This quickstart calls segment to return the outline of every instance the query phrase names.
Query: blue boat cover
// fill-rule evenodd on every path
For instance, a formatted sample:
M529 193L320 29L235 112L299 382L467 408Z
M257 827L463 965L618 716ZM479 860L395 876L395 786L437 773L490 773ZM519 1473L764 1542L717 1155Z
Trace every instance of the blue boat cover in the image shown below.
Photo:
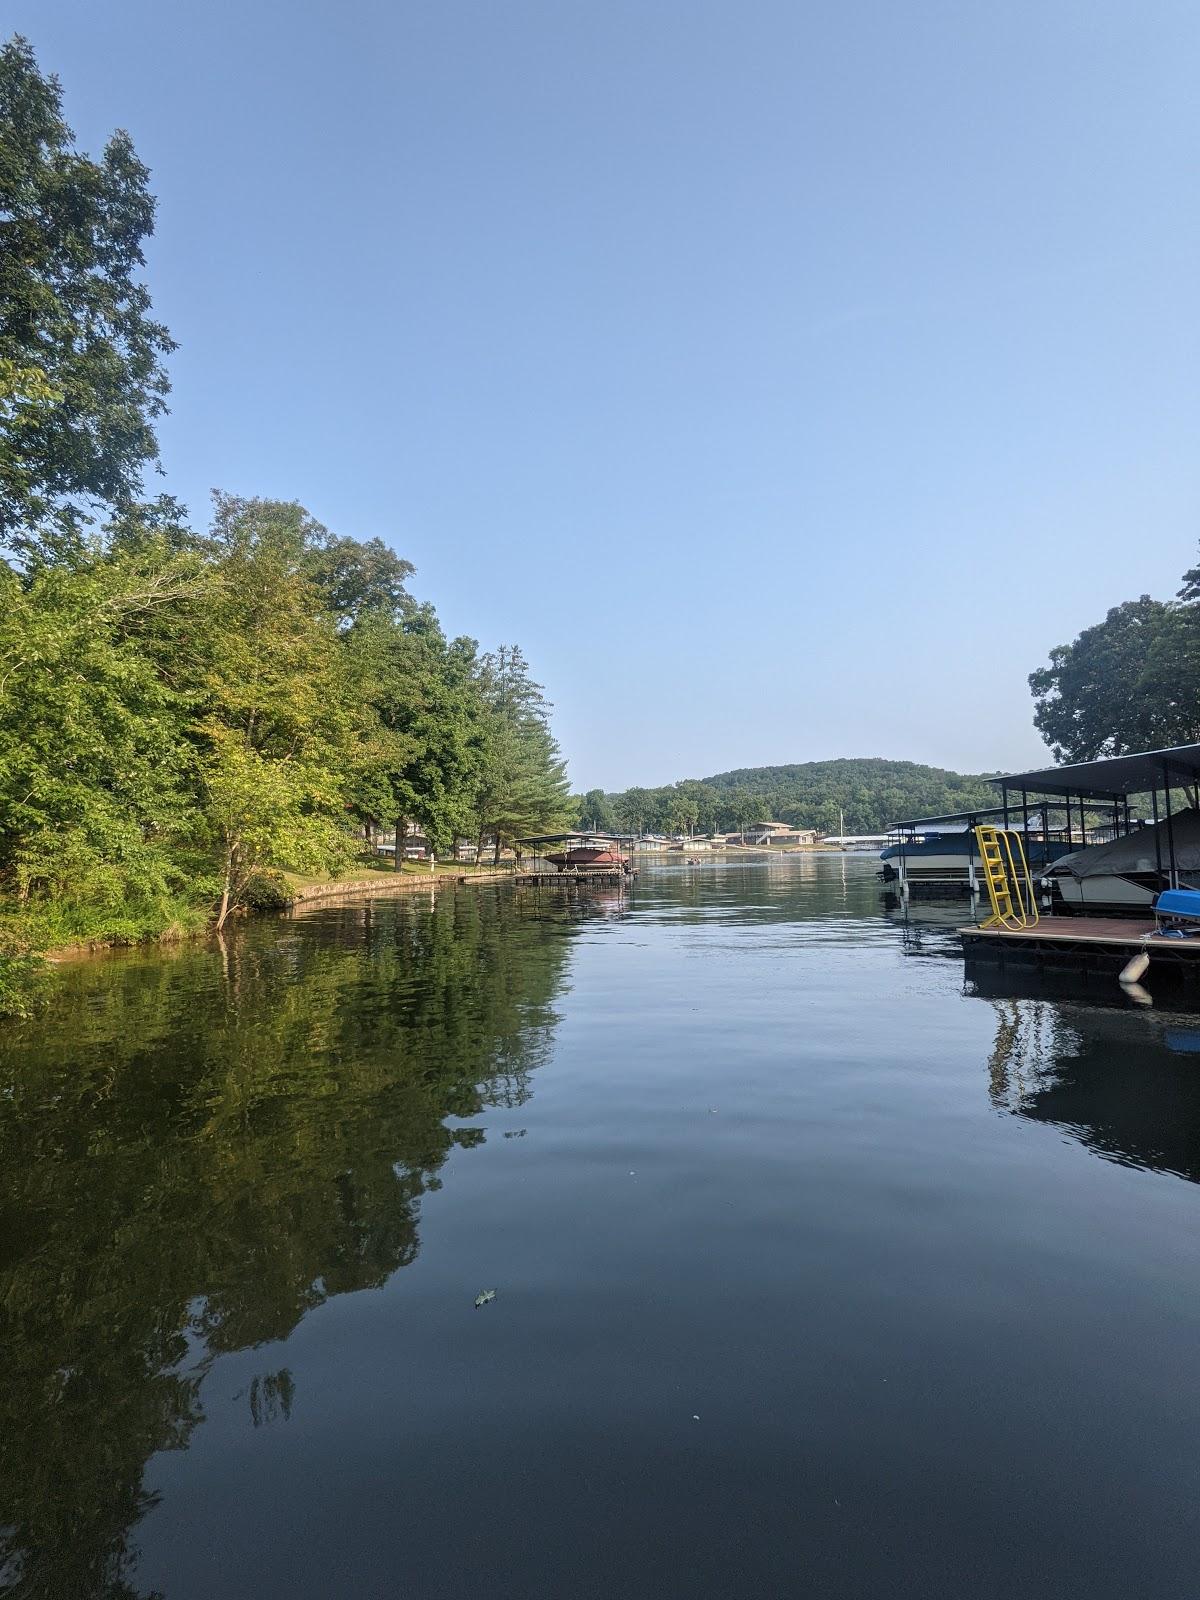
M1200 891L1183 889L1161 891L1155 903L1154 909L1157 915L1200 919Z

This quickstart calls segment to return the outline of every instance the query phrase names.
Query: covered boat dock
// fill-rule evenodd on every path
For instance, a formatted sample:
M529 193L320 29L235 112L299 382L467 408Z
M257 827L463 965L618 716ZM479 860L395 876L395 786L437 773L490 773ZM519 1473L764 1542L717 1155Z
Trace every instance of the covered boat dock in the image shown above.
M1133 957L1143 953L1150 959L1145 983L1166 979L1172 988L1181 983L1200 997L1200 920L1193 934L1185 928L1159 929L1152 910L1161 891L1200 888L1200 743L1011 774L993 780L1002 793L1001 825L1031 839L1060 837L1066 852L1051 868L1078 891L1078 914L1065 902L1019 926L967 926L959 929L967 961L1119 975ZM1085 890L1088 880L1101 881L1124 888L1129 904L1114 915L1090 915ZM1088 839L1102 828L1107 842L1088 847Z
M884 883L893 884L902 897L935 898L974 897L982 892L983 882L979 852L974 830L981 824L1012 827L1005 805L906 820L891 825L882 855ZM1024 832L1027 856L1040 867L1052 856L1074 848L1063 823L1055 826L1035 811L1016 824Z
M1160 846L1157 860L1159 875L1167 874L1160 887L1180 887L1173 822L1180 809L1196 810L1200 783L1200 743L1147 752L1131 753L1079 763L1006 775L993 780L1002 793L1001 811L1006 829L1019 816L1028 824L1031 804L1041 812L1044 821L1055 809L1064 815L1061 830L1069 852L1076 836L1082 849L1087 841L1087 814L1098 815L1111 827L1111 839L1129 834L1143 819L1133 817L1131 804L1134 799L1148 798L1152 826L1164 825L1166 850ZM1184 807L1177 803L1182 792Z
M565 885L582 883L626 883L638 874L628 855L621 852L632 843L630 836L596 832L567 831L558 833L524 837L514 841L518 859L514 882L524 886Z

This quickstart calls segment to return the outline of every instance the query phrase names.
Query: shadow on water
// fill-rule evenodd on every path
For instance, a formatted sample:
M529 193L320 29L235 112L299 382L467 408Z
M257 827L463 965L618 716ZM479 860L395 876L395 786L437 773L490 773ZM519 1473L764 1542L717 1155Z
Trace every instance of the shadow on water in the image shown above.
M76 1599L130 1596L131 1532L154 1500L142 1491L144 1465L154 1452L184 1448L203 1418L200 1385L217 1355L283 1338L329 1297L381 1284L418 1255L420 1205L454 1146L481 1142L483 1131L444 1126L490 1106L520 1106L549 1050L577 910L549 908L533 923L504 894L474 891L416 904L397 900L322 910L300 927L249 926L223 944L75 966L56 984L53 1017L10 1034L0 1051L0 1293L3 1345L0 1585L13 1595ZM254 1426L290 1415L294 1383L288 1368L255 1376L245 1399Z

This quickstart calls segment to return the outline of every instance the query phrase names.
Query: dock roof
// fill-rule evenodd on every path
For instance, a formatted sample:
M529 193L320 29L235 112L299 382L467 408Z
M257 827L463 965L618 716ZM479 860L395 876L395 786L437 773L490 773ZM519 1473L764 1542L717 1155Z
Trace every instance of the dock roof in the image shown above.
M946 827L970 825L979 819L1004 816L1005 807L998 805L993 807L976 808L972 810L934 816L928 816L896 822L889 826L889 831L932 829L939 827Z
M517 845L567 844L585 841L593 841L609 843L618 843L633 837L627 834L613 834L603 831L583 831L575 830L520 838L513 841Z
M1002 788L1023 790L1028 794L1051 794L1103 800L1112 800L1173 785L1200 782L1200 743L1150 751L1133 753L1090 761L1002 775L989 781Z

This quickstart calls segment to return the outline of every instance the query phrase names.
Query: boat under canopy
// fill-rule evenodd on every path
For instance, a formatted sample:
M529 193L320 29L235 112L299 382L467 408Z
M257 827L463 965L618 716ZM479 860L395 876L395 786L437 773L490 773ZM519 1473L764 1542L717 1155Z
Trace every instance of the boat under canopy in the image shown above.
M630 857L621 850L621 838L613 835L574 831L563 833L527 837L514 841L519 851L532 851L562 872L567 870L606 869L619 872L629 870ZM555 845L558 849L546 849Z
M991 780L1001 791L1007 822L1029 816L1034 805L1044 814L1062 814L1067 827L1067 852L1052 859L1040 876L1056 889L1056 899L1066 911L1145 912L1161 889L1184 886L1199 873L1196 818L1200 805L1200 744L1194 743L1003 775ZM1110 840L1083 848L1098 819L1109 819ZM1181 797L1187 809L1175 809Z
M982 884L982 865L975 829L980 823L1000 823L1006 818L1003 806L898 822L889 827L889 844L880 854L884 882L898 882L901 892L932 898L961 896L976 893ZM1014 824L1015 831L1023 833L1027 858L1036 871L1062 853L1069 842L1061 829L1049 829L1041 816L1035 814Z
M1109 842L1074 851L1050 863L1043 876L1055 886L1065 905L1075 910L1113 908L1149 908L1164 883L1164 867L1173 858L1176 881L1183 887L1200 886L1200 811L1190 807L1155 825L1143 826Z

